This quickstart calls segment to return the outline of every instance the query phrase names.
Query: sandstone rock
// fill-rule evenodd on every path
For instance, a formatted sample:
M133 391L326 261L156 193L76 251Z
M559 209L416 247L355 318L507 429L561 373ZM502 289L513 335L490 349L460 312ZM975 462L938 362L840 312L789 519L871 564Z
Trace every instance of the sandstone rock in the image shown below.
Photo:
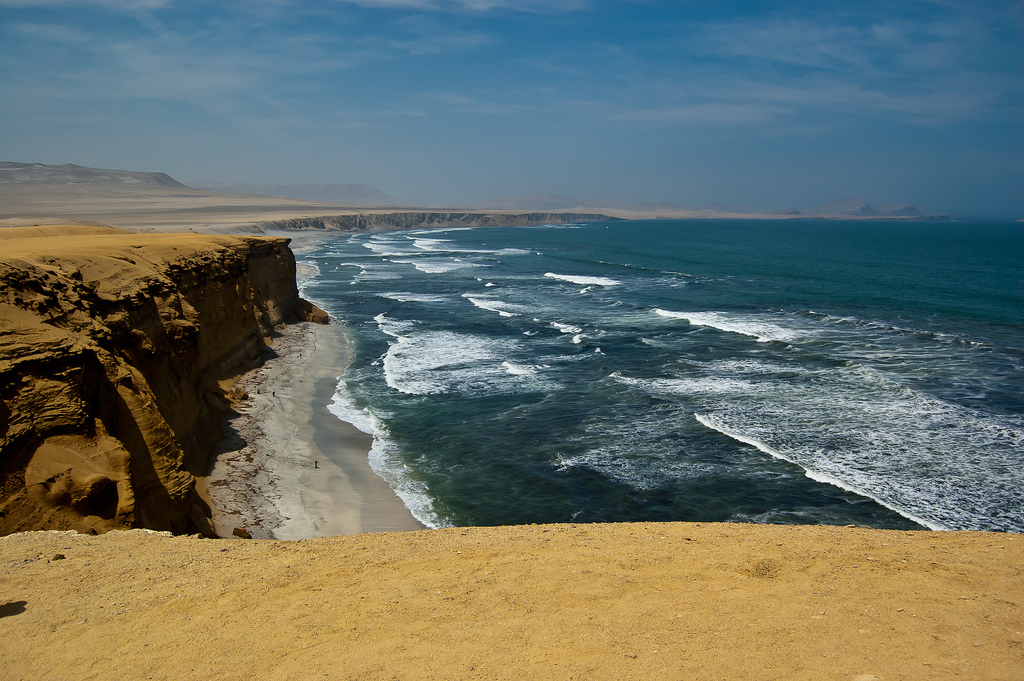
M295 314L300 320L320 324L328 324L330 320L327 313L312 303L300 298L295 307Z
M327 317L313 305L300 306L295 281L295 263L287 239L181 234L135 234L103 227L54 226L0 229L0 534L36 529L72 529L92 533L131 527L211 535L210 510L195 492L195 476L207 473L212 442L220 436L219 417L229 406L227 380L256 365L273 329L287 319Z

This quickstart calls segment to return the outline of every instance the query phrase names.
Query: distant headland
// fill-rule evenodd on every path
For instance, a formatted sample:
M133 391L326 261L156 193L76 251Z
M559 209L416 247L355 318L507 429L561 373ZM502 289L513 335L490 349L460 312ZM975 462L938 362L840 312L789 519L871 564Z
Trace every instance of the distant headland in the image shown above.
M56 165L33 163L0 162L0 224L25 226L44 220L63 222L98 222L133 229L263 233L267 231L304 229L337 231L457 226L512 226L609 220L694 219L829 219L844 220L949 221L950 215L909 204L870 205L861 199L849 198L809 207L767 211L712 203L686 208L667 203L630 203L607 201L587 201L560 195L532 195L503 197L460 206L421 206L405 204L369 185L331 185L323 184L267 185L196 182L191 187L163 173L99 169L70 164Z

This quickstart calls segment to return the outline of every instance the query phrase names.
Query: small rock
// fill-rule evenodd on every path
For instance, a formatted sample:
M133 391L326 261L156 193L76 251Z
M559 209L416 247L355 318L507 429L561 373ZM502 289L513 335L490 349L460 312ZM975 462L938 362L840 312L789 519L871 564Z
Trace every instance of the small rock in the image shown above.
M251 539L252 537L251 533L247 529L240 527L234 527L232 534L235 536L245 539Z
M65 555L61 553L56 553L51 557L51 561L63 560L67 558L66 557Z

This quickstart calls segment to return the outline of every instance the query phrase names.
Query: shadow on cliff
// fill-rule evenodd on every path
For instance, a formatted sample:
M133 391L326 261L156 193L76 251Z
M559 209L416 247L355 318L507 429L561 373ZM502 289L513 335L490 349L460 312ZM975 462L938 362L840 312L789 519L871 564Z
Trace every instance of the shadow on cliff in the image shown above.
M154 530L180 533L184 531L184 523L173 517L171 496L166 488L154 463L146 437L139 426L138 417L122 394L115 388L109 392L117 414L116 434L130 455L131 477L135 503L135 512L139 526Z
M212 454L208 459L203 475L208 477L212 474L218 460L225 455L240 451L245 448L248 444L241 433L235 425L243 414L237 407L243 406L248 400L248 395L239 402L233 404L220 416L220 427L222 438L215 443ZM264 345L260 351L258 363L249 370L256 371L267 362L280 356L270 345ZM283 335L275 330L268 335L271 341Z

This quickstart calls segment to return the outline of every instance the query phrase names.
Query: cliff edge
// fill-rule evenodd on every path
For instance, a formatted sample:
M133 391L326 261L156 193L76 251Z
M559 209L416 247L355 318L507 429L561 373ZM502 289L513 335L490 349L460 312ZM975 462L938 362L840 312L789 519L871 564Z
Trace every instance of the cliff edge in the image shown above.
M325 322L323 312L297 297L294 259L286 239L182 234L135 234L107 227L49 226L0 229L0 534L37 529L68 529L96 533L130 527L213 535L209 508L195 491L195 476L206 474L211 443L220 437L219 418L229 406L230 379L256 364L275 327L294 317Z

